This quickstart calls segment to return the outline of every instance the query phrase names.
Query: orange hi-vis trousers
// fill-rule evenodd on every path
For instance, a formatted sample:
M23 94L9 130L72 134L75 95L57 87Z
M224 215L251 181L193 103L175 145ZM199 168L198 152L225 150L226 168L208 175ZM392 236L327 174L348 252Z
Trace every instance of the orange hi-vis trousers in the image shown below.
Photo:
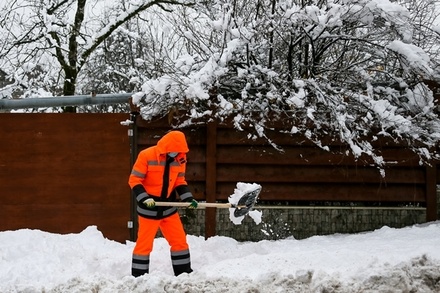
M188 273L192 272L190 258L189 247L186 240L186 235L178 213L174 213L173 215L160 219L150 219L139 216L138 219L139 224L138 237L133 251L132 268L132 275L136 277L144 274L149 273L149 258L150 254L153 249L153 245L156 234L159 228L164 237L170 245L171 257L174 273L176 276L184 272Z

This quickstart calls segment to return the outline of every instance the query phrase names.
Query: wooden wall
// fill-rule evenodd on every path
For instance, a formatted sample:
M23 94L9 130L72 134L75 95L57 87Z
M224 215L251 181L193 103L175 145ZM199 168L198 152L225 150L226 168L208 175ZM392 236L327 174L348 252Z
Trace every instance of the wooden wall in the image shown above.
M129 114L21 114L1 113L0 118L0 135L1 139L0 152L0 231L25 228L36 229L57 233L76 233L91 225L96 225L105 236L113 240L124 241L130 237L127 223L130 219L130 192L127 181L130 170L130 147L127 126L123 126L119 123L129 118Z
M89 225L97 225L106 237L123 242L127 239L135 240L136 228L134 206L127 181L134 160L140 150L156 143L160 137L172 128L166 118L148 123L137 117L136 127L131 128L135 136L127 136L128 128L119 123L130 118L128 114L20 114L1 113L0 118L0 231L27 228L59 233L79 232ZM196 198L207 202L224 201L232 194L237 182L256 182L263 186L260 202L279 201L286 204L295 204L313 201L324 203L330 201L365 202L420 204L427 207L427 221L437 220L436 184L440 183L439 166L428 167L420 166L416 157L410 152L398 146L390 144L381 147L386 158L396 160L396 165L386 169L386 177L382 178L378 170L366 158L356 162L352 157L345 155L334 155L322 150L300 138L270 133L270 137L285 150L281 154L262 139L250 140L247 131L237 131L228 125L211 123L207 125L185 127L181 129L187 136L190 149L188 156L187 179ZM214 236L216 229L215 209L207 209L205 213L205 237ZM127 229L127 223L130 219L135 223L134 229ZM336 150L345 151L344 146L329 144Z

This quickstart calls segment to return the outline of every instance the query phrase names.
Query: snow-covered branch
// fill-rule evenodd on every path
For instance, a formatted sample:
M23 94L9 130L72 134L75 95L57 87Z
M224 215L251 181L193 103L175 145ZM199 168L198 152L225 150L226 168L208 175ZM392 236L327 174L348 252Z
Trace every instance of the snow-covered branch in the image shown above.
M249 2L217 3L217 13L207 13L194 23L186 24L187 31L191 31L191 37L185 34L181 36L188 48L200 48L201 44L194 36L209 31L217 35L205 53L200 50L192 51L197 53L182 55L175 62L174 71L144 83L138 102L143 106L142 115L146 120L158 115L165 115L171 106L186 110L188 121L199 121L203 116L207 120L214 118L222 120L232 117L237 130L253 125L256 136L266 137L265 130L270 129L271 119L282 118L286 135L303 135L320 147L328 149L323 142L330 137L346 144L355 157L370 156L377 165L385 164L379 149L374 148L370 141L383 137L389 138L414 150L426 162L439 156L435 153L435 147L439 140L440 121L433 98L433 94L422 80L435 79L439 72L435 67L436 61L430 53L411 43L415 31L410 21L410 12L402 6L386 1L361 0L344 2L328 1L320 6L310 5L303 7L287 1L280 1L272 13L272 1L263 1L264 12L251 16ZM171 24L178 18L174 15Z

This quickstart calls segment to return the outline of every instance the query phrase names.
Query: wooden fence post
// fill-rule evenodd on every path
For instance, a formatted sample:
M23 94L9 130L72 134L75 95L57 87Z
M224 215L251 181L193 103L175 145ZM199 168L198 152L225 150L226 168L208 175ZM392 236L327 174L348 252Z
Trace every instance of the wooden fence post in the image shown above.
M437 181L437 173L436 175L437 170L436 166L433 162L431 166L427 166L426 169L426 221L428 222L437 220L437 187L436 189Z
M139 112L133 110L130 115L130 120L131 122L129 130L130 146L130 173L137 158L138 152L138 129L137 124L138 122ZM130 232L130 241L137 241L138 222L137 215L137 204L130 188L130 221L128 225Z
M217 160L216 159L217 137L217 125L214 121L207 124L206 131L207 131L206 140L206 202L216 202L216 182L217 178L216 169ZM206 208L205 213L205 239L216 235L216 208Z

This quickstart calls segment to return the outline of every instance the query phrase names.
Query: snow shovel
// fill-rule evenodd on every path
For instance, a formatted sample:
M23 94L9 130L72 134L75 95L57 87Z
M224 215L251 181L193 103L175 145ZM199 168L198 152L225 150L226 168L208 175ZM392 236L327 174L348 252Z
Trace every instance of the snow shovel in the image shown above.
M258 198L259 194L261 190L261 187L251 191L245 192L239 200L237 204L225 203L211 203L199 202L197 207L205 207L226 208L235 208L234 215L236 217L240 217L245 215L249 213L253 208ZM156 202L155 205L158 206L164 206L185 207L189 207L190 203L186 202Z

